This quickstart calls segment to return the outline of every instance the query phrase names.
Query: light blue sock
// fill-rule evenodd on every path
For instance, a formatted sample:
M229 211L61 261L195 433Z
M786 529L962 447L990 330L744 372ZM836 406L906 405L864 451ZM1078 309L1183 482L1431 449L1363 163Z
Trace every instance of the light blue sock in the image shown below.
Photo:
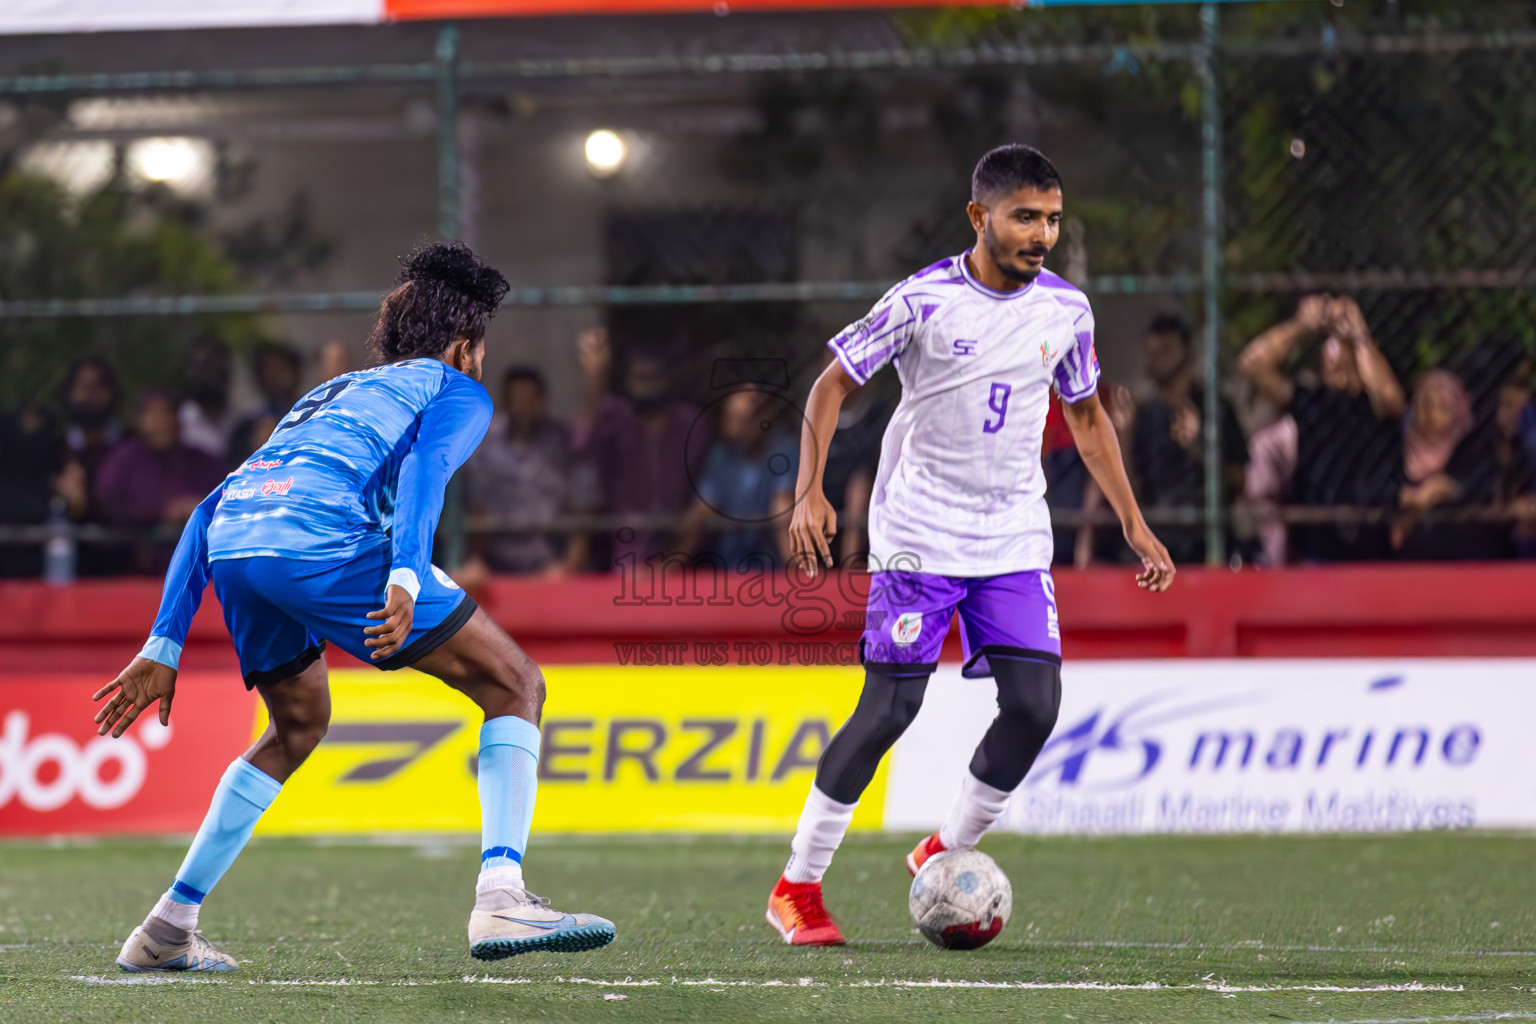
M232 864L251 836L256 822L280 792L281 784L243 759L237 758L224 773L214 795L208 812L166 896L170 901L186 905L199 905Z
M536 726L521 718L506 716L487 720L481 728L478 767L478 789L482 812L482 871L494 868L513 868L520 883L520 867L530 832L537 787L537 766L540 747L540 733Z

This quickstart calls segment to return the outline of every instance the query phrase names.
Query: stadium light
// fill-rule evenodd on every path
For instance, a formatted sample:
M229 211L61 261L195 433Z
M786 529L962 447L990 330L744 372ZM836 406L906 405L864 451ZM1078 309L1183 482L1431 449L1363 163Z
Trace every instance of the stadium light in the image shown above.
M29 172L45 175L73 194L80 195L93 192L107 183L112 175L115 157L113 143L103 140L69 140L36 144L23 151L18 160L19 167Z
M609 177L618 172L624 163L628 155L626 143L616 132L608 129L598 129L589 134L586 140L584 149L585 157L589 170L596 176L602 178Z
M161 182L183 189L195 185L211 168L212 156L209 146L204 141L183 137L161 137L141 140L132 144L128 152L129 165L139 175L148 181Z

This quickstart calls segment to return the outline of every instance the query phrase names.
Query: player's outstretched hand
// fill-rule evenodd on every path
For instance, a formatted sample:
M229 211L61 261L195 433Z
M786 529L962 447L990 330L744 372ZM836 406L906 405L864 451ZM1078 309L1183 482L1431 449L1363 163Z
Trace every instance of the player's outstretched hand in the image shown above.
M409 593L402 587L392 585L387 588L386 606L382 609L367 613L367 619L384 620L380 625L366 627L363 632L370 638L364 641L366 646L374 649L370 659L377 661L397 653L408 638L412 630L414 602Z
M156 702L160 702L159 718L162 725L168 725L178 670L157 662L136 656L114 681L99 689L91 698L98 701L112 694L111 699L99 709L93 719L99 726L97 735L120 737L144 710Z
M1141 558L1144 568L1137 578L1138 587L1154 592L1165 591L1171 586L1177 571L1165 547L1152 533L1144 522L1126 530L1125 537L1132 550Z
M808 576L815 577L818 560L830 568L834 564L829 545L836 532L836 513L819 487L812 486L794 509L789 528L792 556L792 561L803 563Z

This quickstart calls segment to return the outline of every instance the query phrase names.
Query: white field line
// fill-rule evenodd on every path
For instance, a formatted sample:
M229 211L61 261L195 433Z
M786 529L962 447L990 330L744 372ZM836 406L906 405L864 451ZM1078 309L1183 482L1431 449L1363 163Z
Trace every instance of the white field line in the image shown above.
M1477 1013L1469 1015L1404 1018L1381 1018L1341 1021L1337 1020L1305 1022L1297 1022L1297 1024L1474 1024L1481 1022L1524 1020L1536 1020L1536 1012L1516 1011Z
M1172 942L1115 940L1059 940L1031 939L1027 937L1023 940L1026 949L1136 949L1225 953L1256 952L1307 952L1339 954L1511 958L1525 957L1536 958L1536 950L1439 949L1386 946L1281 945L1252 940L1222 943ZM915 934L907 939L858 939L854 947L909 946L915 948L928 948L930 944ZM776 935L735 940L742 945L764 945L776 947L783 943ZM0 944L0 950L35 950L47 952L53 948L47 944L17 943L6 945ZM119 942L77 943L73 948L120 949ZM290 941L317 941L311 935L290 936ZM683 938L679 944L702 944L704 939L692 941Z
M600 979L558 976L552 979L516 978L464 975L457 984L531 985L550 984L581 985L612 989L665 987L752 988L845 988L968 989L1022 991L1205 991L1224 995L1293 992L1353 994L1390 993L1454 993L1466 991L1463 986L1427 985L1417 982L1375 985L1343 986L1315 984L1281 985L1233 985L1218 981L1189 984L1084 982L1025 982L937 979L886 979L836 983L820 982L811 978L752 980L670 978L666 979ZM273 987L422 987L457 983L449 980L409 980L385 981L354 979L306 980L249 980L244 984ZM160 974L119 977L93 976L73 976L73 980L100 985L139 985L173 983L240 983L240 979L231 979ZM1437 1020L1502 1019L1492 1018L1433 1018ZM1536 1019L1536 1012L1523 1018L1511 1017L1504 1019Z
M1295 985L1231 985L1224 982L1213 982L1179 985L1156 983L1054 982L1006 982L932 979L927 981L900 980L847 983L845 987L856 988L896 987L901 988L982 989L1033 991L1083 990L1088 991L1205 991L1223 994L1294 992L1361 993L1414 992L1463 992L1464 986L1426 985L1416 982L1367 986Z
M1055 948L1108 949L1157 949L1226 952L1256 951L1261 952L1307 952L1361 954L1392 954L1491 957L1536 957L1536 950L1492 950L1470 949L1428 950L1387 946L1347 947L1316 945L1275 945L1258 940L1216 944L1124 941L1114 940L1102 941L1086 940L1082 941L1056 940L1033 941L1025 938L1026 944L1032 947Z
M1310 952L1340 954L1380 954L1481 957L1536 957L1536 950L1432 949L1420 949L1409 947L1377 946L1360 947L1316 945L1278 945L1256 940L1225 943L1171 942L1114 940L1058 940L1034 939L1027 936L1022 941L1026 949L1136 949L1231 953L1252 951L1257 952ZM855 947L876 946L907 946L925 949L929 944L926 940L915 937L907 939L860 939L855 942ZM775 946L783 941L770 936L745 941L757 944Z

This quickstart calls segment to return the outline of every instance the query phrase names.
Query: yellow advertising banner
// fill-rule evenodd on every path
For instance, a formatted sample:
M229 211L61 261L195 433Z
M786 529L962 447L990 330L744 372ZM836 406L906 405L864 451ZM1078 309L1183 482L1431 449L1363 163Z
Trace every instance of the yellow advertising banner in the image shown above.
M820 753L855 705L864 674L858 668L549 666L545 671L548 695L543 726L535 831L726 832L786 832L794 829ZM265 834L477 831L481 825L475 774L481 713L467 699L431 677L407 671L388 675L364 671L338 671L331 674L333 719L326 739L287 784L258 827ZM854 827L880 828L886 775L882 766L854 818Z

